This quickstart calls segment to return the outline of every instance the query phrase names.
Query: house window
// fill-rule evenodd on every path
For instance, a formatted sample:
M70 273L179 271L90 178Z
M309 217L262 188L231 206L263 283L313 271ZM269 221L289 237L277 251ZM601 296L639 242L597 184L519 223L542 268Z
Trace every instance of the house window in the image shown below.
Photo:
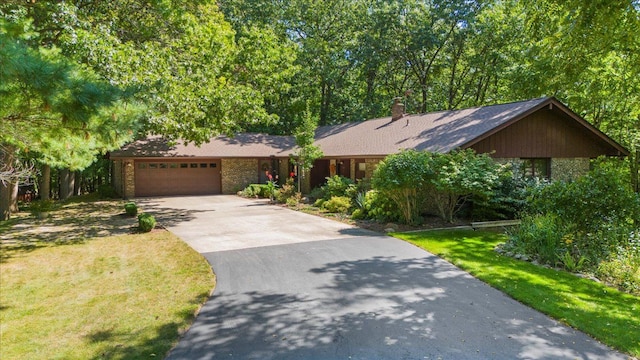
M180 168L185 169L183 168L188 168L188 164L186 163L180 163Z
M145 169L147 168L147 164L145 163L139 163L138 167L140 168L138 169Z
M542 178L549 179L550 175L550 158L530 158L528 159L522 159L523 161L522 168L524 177L531 178Z
M156 163L150 163L149 165L149 169L156 169L158 168L158 164Z
M217 164L215 163L211 163L209 164L210 168L216 168L217 166Z
M189 166L190 164L190 168L197 168L198 166L198 164L196 163L190 163Z
M175 169L178 168L178 163L169 163L169 168Z
M167 168L167 163L160 163L159 166L160 168L165 169Z
M200 163L199 166L200 164L200 168L207 168L207 164L205 163Z

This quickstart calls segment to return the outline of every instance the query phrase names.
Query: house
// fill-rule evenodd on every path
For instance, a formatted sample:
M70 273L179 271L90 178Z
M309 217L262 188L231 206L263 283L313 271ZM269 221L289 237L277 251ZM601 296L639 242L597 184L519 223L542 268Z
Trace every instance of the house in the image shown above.
M316 130L315 143L324 152L324 158L317 160L306 183L307 189L323 184L327 176L340 175L354 179L369 178L378 162L388 155L407 149L447 152L453 149L473 149L479 153L488 153L499 162L516 162L527 175L557 179L570 179L589 170L589 159L601 156L627 156L630 152L583 119L552 96L525 101L458 110L409 115L403 113L404 108L397 100L394 104L391 117L320 127ZM170 144L159 136L134 142L110 154L114 164L114 186L125 197L163 195L235 193L250 183L265 182L268 175L279 175L281 180L296 170L289 158L296 150L294 137L244 133L232 138L221 136L198 148L192 145Z

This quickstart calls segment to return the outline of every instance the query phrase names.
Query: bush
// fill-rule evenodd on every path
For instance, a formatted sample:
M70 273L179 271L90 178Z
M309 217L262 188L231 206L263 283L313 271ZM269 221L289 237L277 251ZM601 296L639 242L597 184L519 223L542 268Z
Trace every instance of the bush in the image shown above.
M255 198L259 197L262 198L270 198L271 194L275 192L275 186L267 184L251 184L238 193L239 195L244 197L251 198Z
M347 213L351 206L351 198L344 196L333 196L322 204L322 208L326 210L331 213Z
M137 205L136 204L132 202L129 202L124 205L125 213L130 216L134 216L137 215L138 211Z
M56 209L57 207L56 203L52 200L40 200L29 203L29 210L31 214L35 216L40 218L44 218L46 213L50 212Z
M357 187L355 183L349 178L337 175L333 175L335 176L325 178L327 180L326 184L320 187L320 191L318 194L314 194L318 198L323 197L326 201L333 197L341 197L346 196L350 198L354 196L357 191Z
M600 279L619 288L624 291L640 297L640 249L630 249L621 252L607 261L600 263L595 272L596 276Z
M276 191L275 197L278 203L288 203L289 199L296 197L296 188L293 179L289 177L279 190Z
M553 266L557 265L563 253L563 242L569 242L569 238L564 238L567 232L557 217L551 213L546 215L529 215L523 217L520 226L510 233L510 238L505 247L519 253L525 254L533 258L542 263L549 264Z
M112 185L108 184L104 184L99 186L98 185L97 191L100 198L105 199L109 199L115 198L119 197Z
M398 221L401 217L399 209L392 200L385 196L385 194L375 190L370 190L365 194L364 207L360 210L365 214L357 214L357 216L363 216L367 218L381 222L393 222Z
M510 165L502 169L499 173L499 178L492 188L490 193L473 195L472 201L472 211L471 215L474 220L494 220L515 219L527 208L527 199L531 195L530 191L535 189L540 184L534 180L529 180L519 176L515 176Z
M143 214L138 215L139 229L144 232L149 232L155 228L156 223L156 219L152 215L147 213L143 213Z

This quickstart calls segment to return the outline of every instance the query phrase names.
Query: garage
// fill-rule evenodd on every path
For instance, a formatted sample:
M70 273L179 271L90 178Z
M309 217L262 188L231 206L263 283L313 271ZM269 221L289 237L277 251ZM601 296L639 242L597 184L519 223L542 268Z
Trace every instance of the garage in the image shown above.
M206 159L188 160L183 159L179 160L135 160L135 196L199 195L221 194L220 159Z

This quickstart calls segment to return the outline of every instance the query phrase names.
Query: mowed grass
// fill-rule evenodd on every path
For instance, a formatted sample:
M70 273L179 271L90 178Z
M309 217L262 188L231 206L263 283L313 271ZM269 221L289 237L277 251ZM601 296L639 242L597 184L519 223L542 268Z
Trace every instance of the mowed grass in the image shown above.
M590 335L608 345L636 357L640 357L640 298L627 294L593 281L581 278L569 273L546 268L499 255L493 249L499 243L505 241L505 235L490 232L449 230L414 233L398 233L393 235L416 245L449 261L490 285L502 291L521 302Z
M205 302L214 286L215 278L206 260L173 234L166 231L156 231L149 233L95 238L79 243L64 245L52 245L42 244L3 248L0 258L0 359L120 359L163 358L178 340L181 333L191 324L198 309Z

